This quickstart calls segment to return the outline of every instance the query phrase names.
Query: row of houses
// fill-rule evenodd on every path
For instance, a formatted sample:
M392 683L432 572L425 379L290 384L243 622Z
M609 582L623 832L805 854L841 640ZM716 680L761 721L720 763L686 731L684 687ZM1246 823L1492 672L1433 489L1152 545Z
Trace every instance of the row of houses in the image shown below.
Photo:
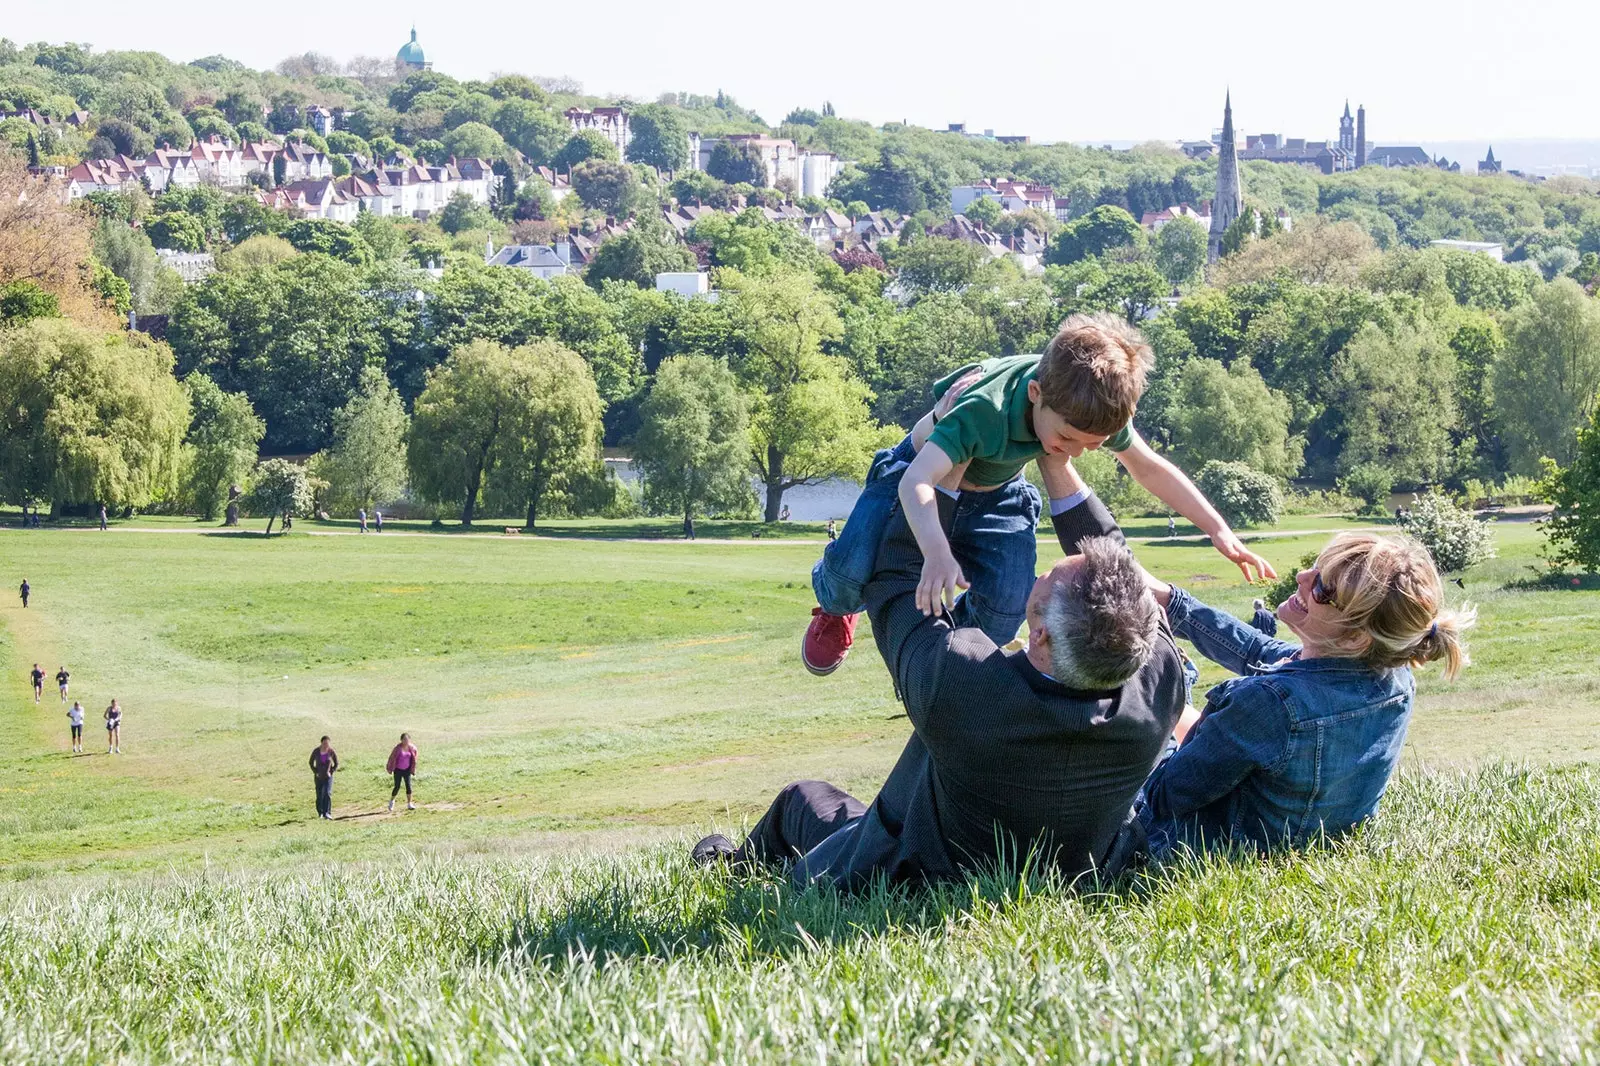
M425 218L444 207L455 195L464 194L477 203L486 204L492 202L496 178L487 159L471 158L459 160L453 158L441 165L431 165L423 161L376 167L338 179L327 177L300 180L257 192L258 199L267 207L306 217L322 218L352 223L363 210L384 217Z
M156 195L170 188L187 188L205 184L237 189L251 183L252 175L275 177L281 168L283 182L332 177L334 164L326 154L303 142L278 143L274 141L246 142L238 145L215 134L181 149L158 148L140 159L120 154L106 159L88 159L64 171L68 199L76 199L95 191L119 191L131 185L143 184Z
M1057 196L1049 184L1008 180L986 179L980 182L953 187L951 195L951 209L959 216L977 199L989 199L999 204L1005 213L1015 213L1030 209L1038 211L1047 217L1062 222L1070 220L1070 198Z

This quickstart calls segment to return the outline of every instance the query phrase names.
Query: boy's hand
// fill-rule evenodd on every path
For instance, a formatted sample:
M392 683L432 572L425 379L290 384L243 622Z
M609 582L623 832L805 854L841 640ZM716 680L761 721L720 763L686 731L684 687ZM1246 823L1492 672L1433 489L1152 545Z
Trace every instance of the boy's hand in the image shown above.
M1265 579L1276 579L1278 575L1270 563L1264 558L1249 550L1233 532L1230 530L1212 537L1213 546L1223 555L1238 566L1248 581L1252 582Z
M917 606L926 617L938 614L942 606L953 606L958 590L971 587L953 556L947 549L941 554L925 556L920 580L915 594Z

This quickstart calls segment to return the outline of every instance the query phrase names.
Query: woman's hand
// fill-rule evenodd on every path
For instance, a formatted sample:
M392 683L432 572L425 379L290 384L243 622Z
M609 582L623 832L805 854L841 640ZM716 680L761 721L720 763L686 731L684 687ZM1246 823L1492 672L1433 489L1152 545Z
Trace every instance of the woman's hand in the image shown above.
M1213 535L1211 539L1216 550L1238 566L1248 581L1253 583L1259 580L1278 578L1277 572L1266 559L1248 549L1232 530L1224 530L1219 534Z
M942 605L953 606L958 589L966 589L970 586L953 554L946 548L942 553L925 556L920 580L915 595L917 606L926 617L938 614Z

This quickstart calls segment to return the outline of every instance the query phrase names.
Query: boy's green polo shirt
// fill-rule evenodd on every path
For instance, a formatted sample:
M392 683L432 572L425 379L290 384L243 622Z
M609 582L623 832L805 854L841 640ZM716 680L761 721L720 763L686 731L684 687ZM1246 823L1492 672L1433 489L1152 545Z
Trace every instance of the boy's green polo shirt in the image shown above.
M1034 379L1040 359L1039 354L992 358L962 367L936 382L933 389L936 402L957 379L978 368L984 375L963 392L949 413L940 419L929 437L955 464L970 461L964 478L975 485L1002 485L1017 475L1027 463L1045 453L1031 427L1028 383ZM1115 452L1125 451L1133 443L1128 425L1105 440L1103 447Z

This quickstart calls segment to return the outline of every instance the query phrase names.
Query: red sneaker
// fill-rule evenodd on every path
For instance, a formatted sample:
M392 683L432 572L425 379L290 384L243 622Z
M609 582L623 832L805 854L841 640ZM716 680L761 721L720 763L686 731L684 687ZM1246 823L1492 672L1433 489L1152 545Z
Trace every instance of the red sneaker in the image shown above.
M802 642L802 660L807 670L818 676L830 674L840 666L847 656L852 645L858 615L840 616L827 613L817 606Z

